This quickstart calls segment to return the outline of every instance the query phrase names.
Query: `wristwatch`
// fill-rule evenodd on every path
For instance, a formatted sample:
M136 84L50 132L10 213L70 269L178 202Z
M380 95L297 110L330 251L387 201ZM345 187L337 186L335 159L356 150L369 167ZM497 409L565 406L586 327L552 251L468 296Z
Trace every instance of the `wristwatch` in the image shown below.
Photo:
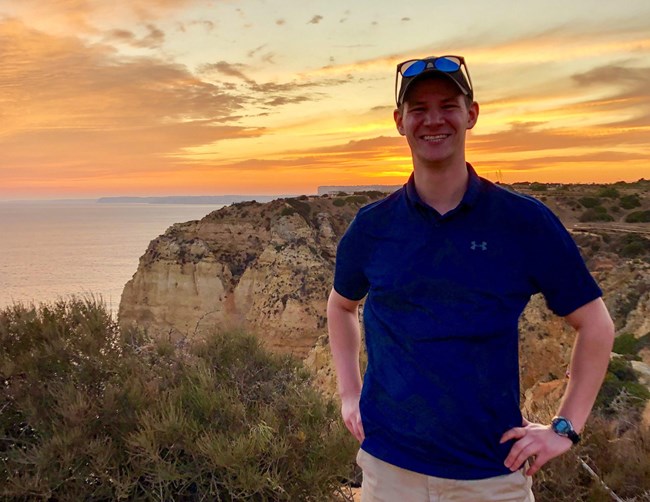
M568 437L572 442L573 444L577 444L581 439L579 434L575 430L570 420L561 416L557 416L552 419L551 426L552 430L557 434L564 437Z

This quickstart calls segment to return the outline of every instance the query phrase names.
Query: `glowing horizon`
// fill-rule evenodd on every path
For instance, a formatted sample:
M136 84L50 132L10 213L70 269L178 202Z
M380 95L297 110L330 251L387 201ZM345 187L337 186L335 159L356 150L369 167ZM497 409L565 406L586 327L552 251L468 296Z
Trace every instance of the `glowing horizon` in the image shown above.
M397 134L392 120L394 67L399 60L426 55L456 53L466 57L481 110L478 123L467 139L468 159L481 175L504 182L610 183L650 178L650 6L646 0L631 0L622 5L594 4L588 1L495 3L441 1L436 8L440 24L421 14L433 8L424 0L397 6L380 1L350 4L341 0L303 4L254 0L119 0L109 5L99 0L71 0L55 5L45 0L0 3L0 200L38 198L94 198L104 196L128 196L315 193L319 185L403 184L410 171L410 156L404 140Z

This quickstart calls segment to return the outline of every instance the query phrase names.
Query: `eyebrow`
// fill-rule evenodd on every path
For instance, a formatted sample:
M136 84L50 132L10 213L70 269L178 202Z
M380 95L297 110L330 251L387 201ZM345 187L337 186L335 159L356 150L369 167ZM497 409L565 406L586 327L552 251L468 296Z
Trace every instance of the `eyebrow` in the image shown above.
M421 98L423 99L413 100L407 100L404 102L409 102L412 106L420 104L428 104L429 100L425 98ZM458 96L462 96L462 92L460 94L440 99L440 102L443 103L453 102L457 102L457 100Z

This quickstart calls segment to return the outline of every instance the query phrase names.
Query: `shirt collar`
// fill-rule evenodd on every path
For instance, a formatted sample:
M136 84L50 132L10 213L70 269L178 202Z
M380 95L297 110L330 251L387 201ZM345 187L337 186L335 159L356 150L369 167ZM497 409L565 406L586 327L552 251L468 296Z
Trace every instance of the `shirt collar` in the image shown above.
M466 190L458 206L459 207L465 206L472 207L475 205L481 188L481 180L471 164L470 163L466 163L468 174L468 182ZM408 200L416 205L429 209L433 209L420 198L415 186L414 175L412 172L405 186Z

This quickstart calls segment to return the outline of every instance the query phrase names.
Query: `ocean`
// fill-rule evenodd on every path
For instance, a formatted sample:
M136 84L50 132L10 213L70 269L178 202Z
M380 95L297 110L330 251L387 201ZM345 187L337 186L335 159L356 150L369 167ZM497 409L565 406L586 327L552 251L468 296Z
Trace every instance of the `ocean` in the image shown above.
M51 302L74 295L101 298L113 313L117 313L123 287L136 271L139 259L144 253L149 243L173 224L199 219L224 205L164 204L101 204L91 200L81 201L42 201L0 202L0 309L15 303L32 303Z

